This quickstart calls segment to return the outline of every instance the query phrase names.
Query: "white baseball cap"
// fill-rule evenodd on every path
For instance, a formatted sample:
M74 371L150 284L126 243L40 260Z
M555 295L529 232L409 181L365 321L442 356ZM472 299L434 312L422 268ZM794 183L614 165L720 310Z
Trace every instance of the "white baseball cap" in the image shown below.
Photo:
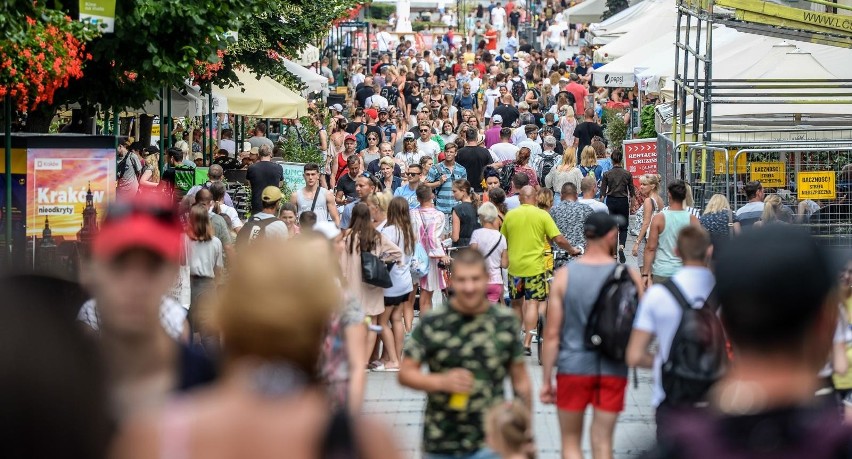
M343 106L340 104L334 104L330 106L330 108L338 112L341 112L341 114L343 110Z
M495 124L502 124L503 122L502 116L498 114L499 115L494 115L492 118L492 123Z

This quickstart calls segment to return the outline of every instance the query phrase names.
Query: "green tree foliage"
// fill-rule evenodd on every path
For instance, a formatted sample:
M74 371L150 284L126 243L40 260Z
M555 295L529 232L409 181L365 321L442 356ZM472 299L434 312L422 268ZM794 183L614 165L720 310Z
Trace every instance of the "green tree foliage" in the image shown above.
M292 84L292 77L277 60L276 56L296 57L309 43L314 43L321 39L335 20L341 17L350 9L364 0L271 0L263 3L260 11L244 23L239 32L239 40L231 45L225 59L227 69L235 65L244 65L252 69L256 74L269 76L280 80L286 84ZM233 76L226 71L220 73L220 81L233 81Z
M640 122L641 126L637 138L657 138L657 133L655 129L655 105L647 105L642 107L640 114Z
M629 6L627 0L606 0L606 9L602 15L602 20L605 20L610 17L628 8Z

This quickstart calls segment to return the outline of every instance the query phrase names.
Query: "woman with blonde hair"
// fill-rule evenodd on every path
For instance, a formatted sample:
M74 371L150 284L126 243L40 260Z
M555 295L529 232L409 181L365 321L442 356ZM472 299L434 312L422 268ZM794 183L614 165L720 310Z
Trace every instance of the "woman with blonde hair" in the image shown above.
M395 160L391 157L382 157L379 161L379 167L381 174L379 183L381 190L392 194L402 183L401 177L396 176L393 174L395 165Z
M584 178L585 177L591 174L599 184L604 172L603 168L598 164L594 148L590 145L584 147L581 153L581 159L579 168ZM596 197L598 197L598 192L596 192Z
M470 242L471 249L477 250L482 253L485 259L489 277L487 297L490 302L499 304L503 296L503 269L508 267L508 256L506 239L501 234L499 230L502 222L498 209L493 203L487 202L480 206L477 212L482 227L473 232Z
M575 143L574 131L578 123L575 117L574 109L570 104L561 107L558 113L559 117L558 127L562 133L562 137L561 141L565 149L574 145Z
M327 244L307 244L300 238L286 241L259 241L249 246L234 262L234 269L212 307L212 322L221 336L224 347L223 376L204 391L196 392L131 420L124 425L112 451L116 458L206 457L271 459L275 458L308 459L323 457L399 458L394 441L385 429L373 420L339 410L330 410L328 397L317 370L332 314L338 310L342 296L340 282L332 263L333 256ZM352 433L352 438L341 438L340 431Z
M557 166L551 169L545 179L545 187L555 191L560 191L564 184L569 182L574 184L579 191L580 185L584 175L576 165L576 148L570 147L564 151L561 163Z
M638 266L641 270L644 264L644 252L648 237L650 233L650 226L654 216L664 207L664 202L660 194L661 177L656 174L646 174L639 177L639 194L646 197L636 214L639 228L638 235L632 251L633 256L637 258Z
M386 370L398 369L403 350L405 332L413 328L414 311L413 306L413 281L410 270L410 261L414 254L416 241L411 221L407 198L395 197L390 202L387 209L387 216L386 225L379 231L402 251L402 259L400 264L394 265L390 272L393 285L384 291L384 298L385 310L382 314L378 325L383 327L382 335L383 341L387 341L386 332L392 336L392 346L385 346L382 360Z
M144 189L154 189L158 187L160 182L159 161L159 151L154 147L150 147L142 151L146 154L143 158L143 167L139 180L140 192Z
M764 200L764 209L760 221L755 223L755 226L760 226L775 223L791 223L792 219L791 213L783 204L782 198L776 194L768 194Z
M711 198L706 207L703 214L699 219L702 226L709 234L714 248L713 253L714 260L719 253L732 237L740 232L741 226L736 213L732 211L730 204L726 196L722 194L714 194Z
M596 136L592 138L591 145L595 152L596 156L598 165L600 165L602 169L602 173L605 173L613 168L613 163L610 157L608 156L606 146L602 138Z

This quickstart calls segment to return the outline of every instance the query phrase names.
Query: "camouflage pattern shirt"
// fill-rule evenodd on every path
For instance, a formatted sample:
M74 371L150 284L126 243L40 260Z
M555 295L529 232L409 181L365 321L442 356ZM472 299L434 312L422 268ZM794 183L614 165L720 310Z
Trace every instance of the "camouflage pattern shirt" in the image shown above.
M443 309L425 315L412 333L411 338L405 349L405 357L427 364L431 373L441 373L456 368L464 368L472 372L475 378L474 387L465 410L454 410L448 407L450 394L441 392L428 394L424 423L423 451L427 453L455 455L472 453L484 447L484 414L490 408L503 400L504 388L503 383L512 365L524 362L523 349L518 336L521 324L510 308L493 305L487 312L474 316L464 316L446 304Z

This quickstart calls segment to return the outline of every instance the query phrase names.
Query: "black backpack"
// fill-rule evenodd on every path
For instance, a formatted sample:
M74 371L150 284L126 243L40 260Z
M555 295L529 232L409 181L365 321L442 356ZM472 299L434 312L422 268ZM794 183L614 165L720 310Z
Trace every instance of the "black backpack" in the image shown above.
M246 222L237 235L236 242L236 246L245 246L250 244L265 237L266 229L267 226L279 220L275 218L260 219L254 216Z
M515 101L517 102L521 101L524 97L527 91L527 87L525 83L522 79L517 80L511 80L512 85L511 88L511 94Z
M560 160L560 155L554 151L549 153L543 151L540 156L540 160L536 172L538 176L540 186L545 186L545 178Z
M639 301L638 294L638 289L630 274L628 267L623 264L617 264L613 271L604 283L597 299L589 315L584 334L584 342L586 349L600 352L604 356L618 362L624 362L626 351Z
M662 384L665 395L664 403L671 407L694 406L706 401L706 396L711 386L723 376L728 365L725 333L718 315L718 302L714 288L700 309L695 309L673 282L669 280L663 284L682 308L682 317L673 339L668 358L662 365Z

